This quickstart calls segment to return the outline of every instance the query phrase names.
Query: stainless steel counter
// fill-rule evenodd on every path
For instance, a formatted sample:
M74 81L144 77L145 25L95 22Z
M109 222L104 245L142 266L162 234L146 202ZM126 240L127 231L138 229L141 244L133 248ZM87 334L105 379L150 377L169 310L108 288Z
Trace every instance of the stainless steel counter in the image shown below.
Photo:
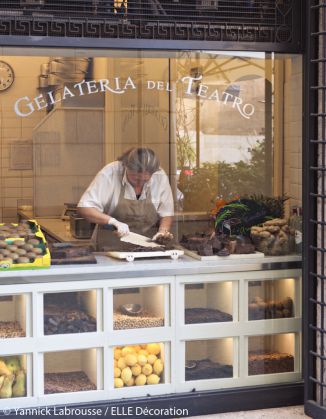
M4 271L0 272L0 285L13 284L39 283L69 281L85 281L101 279L111 279L134 278L156 276L215 273L224 272L237 272L267 270L290 269L296 269L301 268L301 257L296 255L285 256L243 259L235 260L199 261L187 256L182 256L178 260L174 260L167 258L145 259L139 259L132 262L127 262L123 260L118 260L104 256L97 256L97 265L76 265L52 266L48 269L12 271Z

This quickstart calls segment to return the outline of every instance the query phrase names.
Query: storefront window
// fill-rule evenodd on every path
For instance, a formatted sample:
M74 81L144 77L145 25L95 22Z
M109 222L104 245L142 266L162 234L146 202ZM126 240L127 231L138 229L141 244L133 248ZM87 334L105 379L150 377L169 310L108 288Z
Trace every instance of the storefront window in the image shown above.
M121 186L116 178L110 178L108 190L97 195L83 195L98 172L132 147L145 147L153 150L167 176L159 178L150 196L154 219L173 216L173 220L161 228L170 231L178 242L196 256L227 256L231 253L244 254L259 252L269 257L301 252L301 115L302 65L300 56L250 52L130 52L108 51L88 54L72 50L39 50L32 55L23 49L11 49L1 60L1 76L4 81L0 99L1 112L0 149L1 153L0 246L0 262L28 266L42 256L42 265L50 265L41 239L25 252L14 240L24 236L9 225L24 220L35 219L38 225L29 226L34 232L39 226L49 242L80 243L97 250L108 250L105 241L94 242L94 228L98 220L81 216L75 206L94 207L126 224L115 211L119 201ZM160 227L147 217L143 224L149 223L154 228L139 229L152 237ZM52 261L73 256L53 247ZM144 210L149 218L142 188L135 188L137 201L145 205ZM91 250L80 253L76 257L91 257ZM141 181L142 185L152 179L149 172L149 178ZM126 200L132 196L124 189ZM211 234L215 229L216 236L213 242ZM169 194L170 186L173 198Z

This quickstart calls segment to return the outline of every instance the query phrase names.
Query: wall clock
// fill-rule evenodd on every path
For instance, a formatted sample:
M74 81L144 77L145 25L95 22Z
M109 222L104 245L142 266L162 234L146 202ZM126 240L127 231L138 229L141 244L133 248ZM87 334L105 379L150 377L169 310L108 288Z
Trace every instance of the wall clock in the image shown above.
M11 66L5 62L4 61L0 61L0 92L6 90L13 84L14 80L14 72Z

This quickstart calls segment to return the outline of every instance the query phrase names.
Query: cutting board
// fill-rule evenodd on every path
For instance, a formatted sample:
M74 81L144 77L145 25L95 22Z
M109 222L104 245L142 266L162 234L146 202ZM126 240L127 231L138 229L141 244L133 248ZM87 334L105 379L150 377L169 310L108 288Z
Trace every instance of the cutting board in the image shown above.
M145 252L147 251L137 252L133 252L111 251L107 251L106 255L117 259L121 259L130 262L137 258L146 258L165 257L169 257L174 260L178 259L179 257L180 256L184 254L183 250L172 249L174 250L157 251L153 251Z

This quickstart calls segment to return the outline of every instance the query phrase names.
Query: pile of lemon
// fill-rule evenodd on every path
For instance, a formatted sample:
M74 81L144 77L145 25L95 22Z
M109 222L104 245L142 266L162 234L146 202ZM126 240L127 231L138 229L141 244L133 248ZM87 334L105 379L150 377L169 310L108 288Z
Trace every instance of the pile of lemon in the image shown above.
M161 345L158 343L152 343L148 344L120 347L116 347L114 351L114 384L115 388L120 388L124 387L150 385L159 383L164 368L164 364L161 358Z

